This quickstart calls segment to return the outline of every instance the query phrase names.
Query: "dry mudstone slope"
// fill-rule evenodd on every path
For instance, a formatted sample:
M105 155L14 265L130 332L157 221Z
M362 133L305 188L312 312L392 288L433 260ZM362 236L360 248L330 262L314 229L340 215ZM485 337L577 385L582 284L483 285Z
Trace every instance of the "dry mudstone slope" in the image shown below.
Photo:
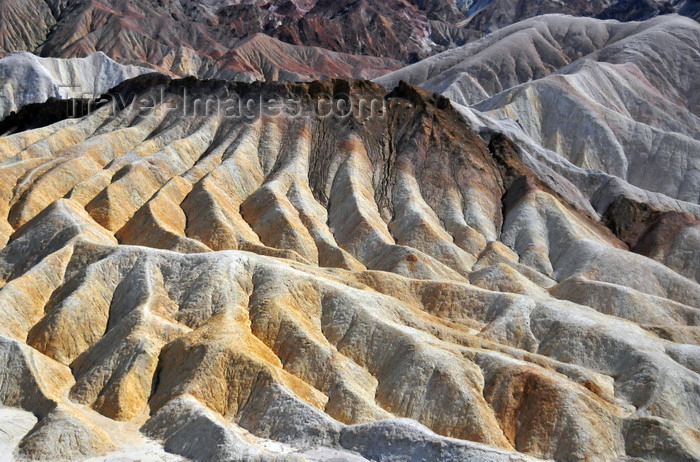
M619 209L618 222L606 221L592 204L582 179L544 159L535 163L527 139L494 123L472 130L474 114L443 97L402 82L390 91L367 81L330 80L292 84L251 84L171 78L151 73L125 82L88 115L26 130L12 129L0 139L0 403L1 447L19 460L70 460L110 456L156 460L504 460L698 460L700 456L700 291L697 268L698 217L661 207L681 206L678 198L643 193L622 180L606 189L608 205ZM362 101L378 103L348 117L322 115L312 110L324 97L359 108ZM253 112L204 111L196 99L257 100ZM271 97L293 102L303 116L274 113ZM140 104L148 95L158 95L154 104Z
M549 14L518 23L471 44L440 54L376 80L389 88L403 80L450 97L475 131L501 131L516 141L521 159L546 177L551 169L568 179L586 197L582 205L594 207L595 215L635 252L654 258L694 281L700 279L700 227L700 81L700 24L677 15L668 15L641 22L624 23Z

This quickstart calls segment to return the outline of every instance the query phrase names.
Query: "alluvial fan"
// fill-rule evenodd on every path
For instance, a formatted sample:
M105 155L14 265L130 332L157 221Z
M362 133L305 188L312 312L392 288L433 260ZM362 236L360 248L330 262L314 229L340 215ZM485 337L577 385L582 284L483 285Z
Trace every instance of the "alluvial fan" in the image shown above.
M575 185L551 169L532 170L509 137L494 131L473 132L446 98L402 83L390 93L370 82L335 80L298 84L237 84L220 81L177 80L151 73L122 83L87 115L0 137L0 281L0 401L28 412L15 436L17 458L69 459L115 453L203 460L526 460L699 459L700 455L700 331L700 284L656 261L629 251L627 245L603 224Z

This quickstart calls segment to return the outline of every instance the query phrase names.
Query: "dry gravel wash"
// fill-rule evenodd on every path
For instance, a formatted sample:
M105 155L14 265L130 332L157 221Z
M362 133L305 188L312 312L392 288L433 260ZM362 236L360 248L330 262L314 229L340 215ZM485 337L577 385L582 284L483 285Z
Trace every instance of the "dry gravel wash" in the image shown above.
M162 88L168 104L182 103L183 88L191 95L288 95L310 104L322 95L384 100L384 118L259 118L249 124L215 115L186 118L154 109L143 118L129 106L112 116L107 105L88 116L0 138L0 320L0 402L36 416L37 424L21 413L26 434L7 436L18 459L76 459L124 453L159 442L167 453L200 461L241 460L528 460L545 457L560 460L697 460L700 456L700 284L660 263L627 250L627 246L602 224L575 186L552 170L546 176L527 167L509 138L496 134L477 136L445 98L403 84L389 94L376 84L335 80L305 84L254 85L170 79L152 74L125 82L115 92L126 96Z

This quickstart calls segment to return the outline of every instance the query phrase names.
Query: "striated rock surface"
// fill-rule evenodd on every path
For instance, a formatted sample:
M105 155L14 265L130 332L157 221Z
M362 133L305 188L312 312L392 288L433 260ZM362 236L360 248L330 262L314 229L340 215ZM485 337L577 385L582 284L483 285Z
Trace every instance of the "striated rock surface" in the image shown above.
M552 13L623 20L645 20L661 14L676 13L700 20L700 8L696 0L578 0L574 1L546 0L273 0L141 0L137 2L118 0L44 0L5 0L0 8L0 56L16 51L29 51L45 57L66 58L83 57L100 50L117 62L148 67L171 75L230 78L250 81L255 79L308 80L329 77L373 78L435 54L478 39L488 33L536 16ZM251 48L249 40L265 43Z
M528 20L503 29L481 40L434 57L378 79L384 86L393 87L402 79L448 96L457 103L472 127L499 149L514 149L529 166L547 176L552 170L568 179L585 198L578 205L590 209L633 250L661 261L695 280L695 224L700 216L700 150L699 61L695 58L700 51L700 26L694 21L675 15L662 16L645 22L631 23L550 15ZM494 133L505 133L514 142L505 144Z
M160 445L168 454L193 460L697 460L700 456L700 290L695 263L683 249L696 249L697 224L692 218L629 212L648 217L649 230L623 223L651 258L636 253L602 221L584 189L545 162L535 163L522 131L494 132L500 126L483 115L479 133L469 128L480 113L451 105L447 98L402 83L390 92L371 82L336 80L291 84L252 84L170 78L152 73L124 82L90 115L0 137L0 284L0 403L35 414L37 422L22 420L24 435L11 437L17 459L78 459ZM231 112L207 110L204 100L253 100L253 104ZM633 203L632 188L611 184L606 198ZM318 100L341 101L330 114L319 111ZM288 102L281 114L273 97Z
M278 0L247 1L235 0L207 1L196 0L123 2L118 0L69 2L52 0L38 4L30 0L9 0L3 5L4 13L0 18L3 41L0 48L4 53L20 50L37 52L43 56L62 57L80 56L89 50L103 50L116 61L154 65L160 70L201 75L230 49L259 33L291 45L318 47L316 53L324 54L328 51L412 61L480 36L480 32L459 27L459 22L465 20L464 7L460 10L453 0L431 2L399 0L365 0L361 1L315 0L300 1ZM397 67L387 66L387 62L368 59L364 67L386 72ZM30 16L38 19L26 26L16 25L27 23Z
M249 81L259 79L310 80L327 77L373 78L398 68L405 53L376 53L374 47L363 51L357 44L344 47L332 46L307 38L279 41L284 34L275 34L268 29L299 19L314 3L271 2L209 1L158 1L124 2L120 0L70 2L51 0L38 5L32 0L9 0L2 6L6 14L0 16L0 35L3 39L0 56L15 51L28 51L42 56L58 58L75 58L101 51L119 63L148 67L171 75L232 78ZM379 44L392 26L381 22L371 33ZM341 20L333 20L330 34L344 28L350 33L353 29ZM415 41L402 33L396 41ZM405 26L409 35L414 33L415 25ZM362 22L356 27L369 27Z
M371 79L401 67L401 62L392 58L361 56L325 50L317 47L287 44L262 33L256 33L217 59L216 63L200 74L205 78L213 77L247 82L260 81L306 81L331 77L346 76L361 79ZM192 69L186 72L196 74Z
M26 52L17 52L0 59L0 119L28 104L35 103L42 103L50 98L81 98L83 94L88 98L103 94L123 81L153 71L147 68L121 65L108 58L104 53L98 52L85 58L60 59L50 58L41 58Z

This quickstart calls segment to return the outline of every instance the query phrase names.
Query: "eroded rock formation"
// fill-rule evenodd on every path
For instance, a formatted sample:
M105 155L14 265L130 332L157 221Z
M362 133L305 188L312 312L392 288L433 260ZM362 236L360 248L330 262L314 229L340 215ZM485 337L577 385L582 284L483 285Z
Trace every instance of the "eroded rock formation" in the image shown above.
M63 59L41 58L26 52L17 52L0 59L0 120L28 104L44 102L50 98L91 98L100 96L123 81L153 71L142 67L120 65L107 57L104 53L99 52L84 58Z
M679 239L672 266L686 275L694 275L697 267L694 251L696 222L700 217L700 115L697 53L700 49L700 26L694 21L675 15L662 16L639 24L549 15L521 22L466 46L442 53L377 80L390 89L402 79L448 96L456 102L475 131L507 133L523 161L546 178L552 170L567 178L585 198L580 205L590 207L631 249L665 262L673 239ZM654 223L665 215L677 217L664 221L663 232L653 231ZM651 240L637 243L645 233ZM660 245L667 250L653 250Z
M16 51L28 51L45 57L64 58L84 57L100 50L119 63L149 67L176 76L194 75L203 78L219 77L250 81L258 79L295 81L334 77L373 78L435 54L470 42L488 33L541 14L556 13L627 21L648 19L660 14L677 13L700 20L700 8L696 0L647 0L643 2L622 0L569 1L551 0L359 0L142 0L138 1L98 0L5 0L0 7L0 56ZM258 43L250 47L251 38Z
M604 460L634 458L692 460L700 457L699 285L690 273L680 274L671 247L660 246L663 263L635 253L603 223L585 193L563 175L530 161L519 141L503 133L472 131L463 113L442 96L402 83L390 92L370 82L334 80L302 84L241 84L147 75L123 83L92 114L0 138L0 236L5 247L0 251L0 401L38 416L35 426L19 438L14 454L27 458L95 456L128 448L147 436L169 453L197 460L342 459ZM203 110L202 100L235 97L259 102L252 115ZM269 113L271 96L296 101L307 117ZM350 116L318 114L317 102L326 98L359 109ZM647 249L676 222L658 216L655 227L637 238ZM146 108L140 101L153 93L164 97ZM672 232L675 240L692 243L697 233L682 238Z

